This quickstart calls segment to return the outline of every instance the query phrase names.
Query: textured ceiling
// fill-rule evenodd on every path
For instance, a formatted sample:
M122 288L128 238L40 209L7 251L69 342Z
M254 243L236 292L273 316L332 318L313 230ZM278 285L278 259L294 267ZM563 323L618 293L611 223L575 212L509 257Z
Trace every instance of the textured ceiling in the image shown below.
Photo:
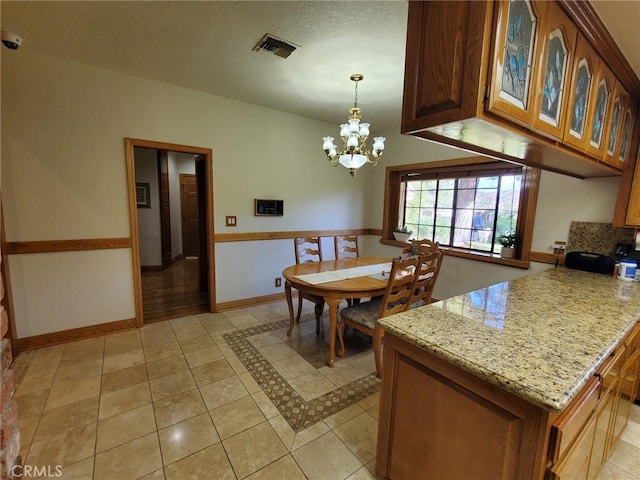
M366 78L359 84L359 98L364 120L372 123L372 134L399 128L402 98L407 1L392 1L240 1L168 2L152 1L64 2L4 1L1 5L2 29L21 35L25 42L19 51L1 53L16 55L27 49L109 69L335 123L344 122L353 101L354 88L349 75L362 72ZM636 72L640 72L640 51L638 39L640 20L640 2L598 1L595 6ZM300 46L287 60L251 49L267 32Z

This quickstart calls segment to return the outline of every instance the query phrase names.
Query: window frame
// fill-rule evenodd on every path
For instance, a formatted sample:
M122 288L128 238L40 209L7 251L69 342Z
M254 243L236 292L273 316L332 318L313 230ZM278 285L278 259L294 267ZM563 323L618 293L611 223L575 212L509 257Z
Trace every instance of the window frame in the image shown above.
M459 173L463 176L469 176L474 172L483 173L494 171L498 174L512 172L521 165L485 157L476 156L449 160L388 166L385 173L385 186L383 216L383 225L380 242L384 244L398 246L406 246L406 242L401 242L394 239L393 232L399 223L400 217L400 207L402 203L402 184L405 177L410 174L424 174ZM516 232L520 239L514 258L510 259L501 257L497 254L472 251L445 246L441 247L445 254L474 260L511 266L521 268L529 268L532 239L540 176L540 169L522 165L522 182L519 203Z

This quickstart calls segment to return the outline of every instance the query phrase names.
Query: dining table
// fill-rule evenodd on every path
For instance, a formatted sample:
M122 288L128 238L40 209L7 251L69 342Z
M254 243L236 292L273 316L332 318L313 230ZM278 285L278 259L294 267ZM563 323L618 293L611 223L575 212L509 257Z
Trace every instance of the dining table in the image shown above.
M289 328L286 335L290 337L295 324L292 299L292 288L302 293L308 293L323 297L329 309L329 341L328 366L333 368L335 359L335 341L337 329L338 310L341 302L347 299L359 299L383 295L387 285L393 259L380 257L357 257L296 264L285 268L282 274L285 279L285 294L289 311Z

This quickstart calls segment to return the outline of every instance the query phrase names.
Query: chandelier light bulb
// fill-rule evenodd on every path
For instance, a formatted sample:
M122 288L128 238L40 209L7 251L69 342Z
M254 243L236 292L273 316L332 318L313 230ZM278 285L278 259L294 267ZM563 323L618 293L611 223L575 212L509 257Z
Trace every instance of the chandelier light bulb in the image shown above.
M335 166L340 164L347 168L353 177L357 169L368 163L375 166L384 149L385 137L375 137L371 152L367 151L365 143L370 133L370 123L360 123L361 120L360 109L358 105L358 82L365 78L360 74L354 74L350 78L355 84L355 98L353 107L350 110L350 115L347 122L340 125L340 136L343 141L343 146L339 151L337 145L333 144L334 138L328 136L323 138L323 147L330 165Z

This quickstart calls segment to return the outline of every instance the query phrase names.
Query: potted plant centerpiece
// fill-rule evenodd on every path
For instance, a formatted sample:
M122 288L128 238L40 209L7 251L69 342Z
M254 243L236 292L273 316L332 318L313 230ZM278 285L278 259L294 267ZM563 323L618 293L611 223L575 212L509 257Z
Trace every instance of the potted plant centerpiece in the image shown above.
M406 225L401 226L403 227L398 227L393 233L394 237L396 240L404 242L408 241L413 233Z
M500 256L503 258L513 258L515 254L515 248L517 244L518 240L518 236L514 233L510 231L507 231L502 234L498 236L498 241L502 246Z

